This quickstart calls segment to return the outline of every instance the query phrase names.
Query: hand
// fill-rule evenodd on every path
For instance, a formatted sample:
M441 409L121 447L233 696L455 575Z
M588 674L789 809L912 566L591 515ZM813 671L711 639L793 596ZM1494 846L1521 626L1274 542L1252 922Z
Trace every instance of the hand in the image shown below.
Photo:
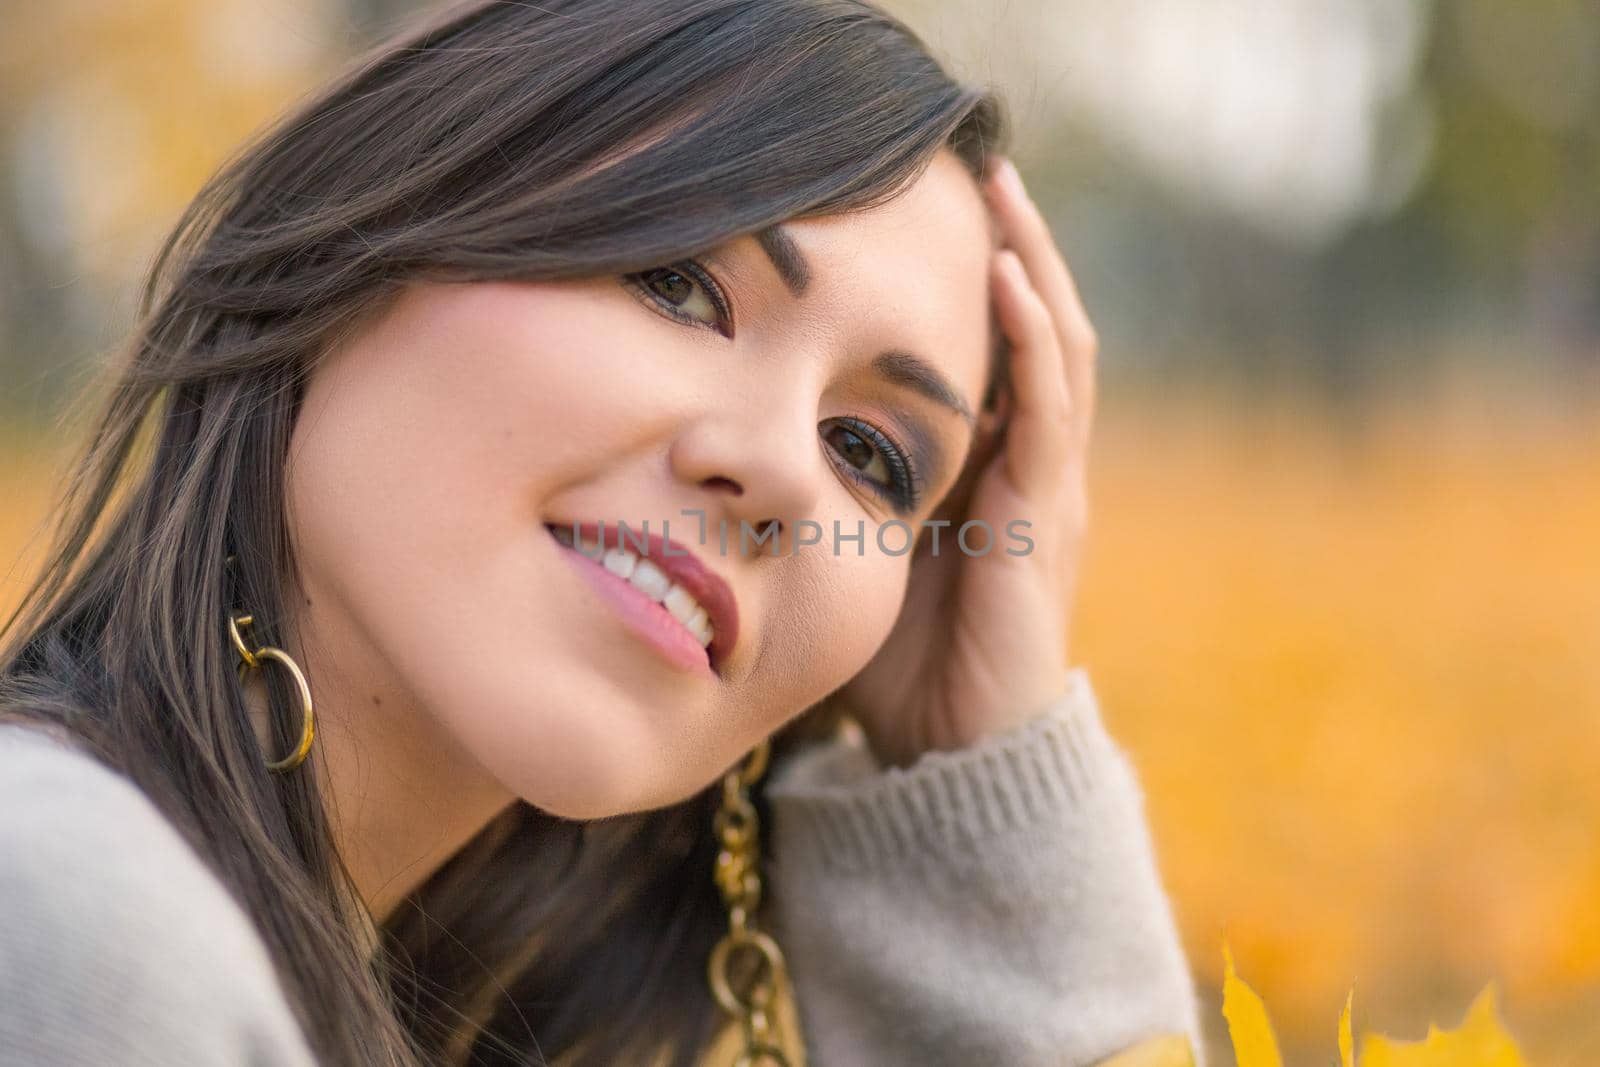
M880 763L905 767L926 750L965 748L986 735L1021 725L1066 689L1068 674L1068 633L1087 518L1086 450L1094 403L1097 338L1045 220L1008 161L1003 161L982 187L1003 235L990 268L996 317L1010 344L1009 387L994 410L981 415L971 459L934 518L949 518L951 526L925 530L914 552L904 607L883 648L860 672L831 697L855 715ZM961 552L955 536L963 521L984 520L967 538L973 555ZM1029 551L1008 529L1012 520L1027 520L1014 531L1034 541ZM938 555L932 553L933 534L938 533Z

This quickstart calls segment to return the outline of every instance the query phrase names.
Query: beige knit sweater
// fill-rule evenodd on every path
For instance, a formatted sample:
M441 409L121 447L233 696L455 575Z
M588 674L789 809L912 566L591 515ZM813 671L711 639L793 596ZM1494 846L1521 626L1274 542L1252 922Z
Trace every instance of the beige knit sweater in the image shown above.
M805 749L772 769L769 877L774 929L790 962L810 1067L1045 1067L1080 1067L1158 1033L1187 1033L1200 1048L1190 982L1143 824L1139 791L1129 767L1102 729L1093 692L1080 669L1065 694L1029 724L959 752L927 754L910 768L880 770L861 745L843 739ZM312 1057L280 990L264 946L240 907L135 785L87 756L27 726L0 726L0 1063L19 1066L312 1067Z
M1095 693L1084 669L1072 671L1067 689L1027 724L960 751L926 753L910 768L879 768L865 745L833 742L800 752L772 772L773 838L770 865L776 935L789 961L810 1067L875 1067L879 1065L1081 1067L1159 1034L1188 1034L1198 1065L1203 1051L1193 989L1167 899L1162 891L1135 774L1103 728Z

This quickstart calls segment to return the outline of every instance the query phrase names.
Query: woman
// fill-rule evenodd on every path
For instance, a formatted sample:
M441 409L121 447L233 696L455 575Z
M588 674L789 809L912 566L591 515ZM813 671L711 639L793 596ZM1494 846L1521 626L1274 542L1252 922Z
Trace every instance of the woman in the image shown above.
M855 0L571 0L537 5L480 1L449 9L370 54L236 157L200 192L156 260L129 346L65 505L59 548L7 632L0 687L0 1038L23 1063L695 1063L732 1010L750 1062L778 1062L772 996L788 968L812 1064L1085 1064L1158 1034L1196 1035L1192 996L1127 765L1101 728L1088 679L1064 660L1085 508L1083 475L1096 341L1046 226L1006 163L999 102L951 81L907 28Z

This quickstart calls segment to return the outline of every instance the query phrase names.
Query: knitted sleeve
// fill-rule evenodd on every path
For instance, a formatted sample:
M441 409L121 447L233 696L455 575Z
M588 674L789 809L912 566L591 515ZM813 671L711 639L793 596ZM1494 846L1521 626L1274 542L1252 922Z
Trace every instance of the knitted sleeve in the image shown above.
M266 950L240 907L138 787L91 757L30 726L0 724L0 1062L19 1067L172 1067L313 1067L313 1058L276 981Z
M1203 1051L1192 984L1144 820L1142 795L1130 764L1103 729L1095 694L1083 669L1076 668L1066 691L1028 722L961 751L928 752L909 768L880 768L860 739L839 739L801 749L772 770L767 792L773 810L768 863L772 930L788 960L810 1067L1004 1064L1010 1067L1083 1067L1162 1033L1188 1035L1198 1064Z

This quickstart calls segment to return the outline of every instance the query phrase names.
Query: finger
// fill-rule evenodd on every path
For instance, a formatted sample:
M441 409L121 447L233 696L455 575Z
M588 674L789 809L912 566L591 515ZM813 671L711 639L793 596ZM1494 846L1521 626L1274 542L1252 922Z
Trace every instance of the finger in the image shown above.
M1076 282L1057 245L1045 217L1022 184L1014 166L1005 161L986 184L986 192L996 212L1005 244L1018 253L1029 275L1055 319L1060 334L1064 359L1063 373L1067 376L1082 424L1079 431L1086 437L1093 417L1096 397L1095 367L1100 343L1082 301Z
M1007 248L996 253L993 263L994 299L999 320L1010 342L1012 404L1004 451L1007 474L1017 488L1032 495L1061 476L1070 455L1073 424L1073 402L1066 379L1061 372L1060 344L1049 308L1031 284L1018 255Z

